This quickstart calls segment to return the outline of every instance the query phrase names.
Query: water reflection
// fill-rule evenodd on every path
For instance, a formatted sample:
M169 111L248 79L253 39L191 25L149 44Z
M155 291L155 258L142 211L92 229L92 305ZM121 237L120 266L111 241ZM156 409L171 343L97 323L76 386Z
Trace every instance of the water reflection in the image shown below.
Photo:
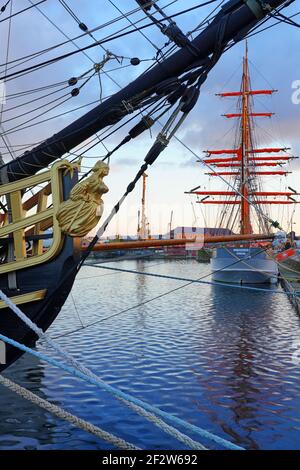
M292 361L293 344L300 340L300 325L299 318L285 296L231 289L225 287L194 284L174 292L175 288L187 283L132 274L117 274L86 266L73 291L73 297L86 326L97 318L100 322L73 335L63 336L65 332L74 329L74 304L69 302L51 330L51 334L60 336L59 341L62 346L106 381L132 394L249 449L300 449L300 370ZM121 405L109 396L53 368L39 364L36 359L25 356L5 373L10 377L40 395L78 415L145 448L152 449L178 448L178 444ZM0 397L0 448L22 448L89 449L108 448L101 442L52 417L2 389ZM196 278L206 275L208 267L193 262L173 261L167 262L131 261L117 264L119 268ZM173 290L172 295L162 295Z
M214 328L218 335L219 345L219 358L211 366L219 380L217 393L208 392L214 410L220 407L230 408L231 413L230 420L225 412L226 419L222 422L221 427L233 440L249 449L258 449L262 445L256 437L263 432L268 432L265 419L266 405L271 405L273 417L269 416L267 423L272 426L278 423L276 416L282 414L282 405L274 402L274 394L284 400L286 383L288 379L288 372L285 364L279 360L282 353L287 357L287 351L282 350L283 345L280 336L286 326L287 300L282 296L274 295L261 292L240 291L219 286L211 286L212 307L210 311L215 323ZM299 327L299 323L293 311L291 311L292 322ZM292 342L292 332L290 332L290 339L285 346L290 350ZM290 355L289 362L290 369L294 368ZM269 290L274 292L276 287L270 285ZM216 418L220 423L220 412ZM284 309L280 313L280 307ZM299 328L296 334L299 336Z
M4 387L1 387L0 400L0 432L1 436L0 441L0 449L36 449L44 445L51 446L53 431L56 427L56 424L46 412L13 393ZM43 398L47 398L47 396L43 391L44 367L36 357L24 356L5 372L5 376L22 386L29 389Z

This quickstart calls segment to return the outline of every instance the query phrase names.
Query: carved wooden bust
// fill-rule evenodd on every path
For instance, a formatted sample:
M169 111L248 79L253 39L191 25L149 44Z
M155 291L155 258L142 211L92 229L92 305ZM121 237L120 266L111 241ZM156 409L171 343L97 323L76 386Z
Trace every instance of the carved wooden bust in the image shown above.
M102 161L98 161L92 170L92 175L81 182L77 183L71 191L69 199L61 204L56 215L58 221L62 232L73 237L82 237L87 235L98 223L103 213L104 207L102 196L109 191L108 187L104 183L103 178L109 174L109 166Z

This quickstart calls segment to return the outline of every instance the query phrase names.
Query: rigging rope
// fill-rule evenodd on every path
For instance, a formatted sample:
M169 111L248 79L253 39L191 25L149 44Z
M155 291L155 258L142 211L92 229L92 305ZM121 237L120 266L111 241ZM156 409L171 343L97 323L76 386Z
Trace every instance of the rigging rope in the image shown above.
M280 19L277 22L259 30L260 27L267 22L268 22L269 17L268 15L265 19L260 22L253 28L250 31L245 38L249 38L274 27L281 23ZM277 11L281 11L286 8L290 4L288 3L292 3L296 0L291 0L291 2L288 1L280 7ZM294 14L289 17L289 19L291 19L299 15L300 13L299 11L298 13Z
M280 20L278 21L294 26L298 28L300 28L300 24L299 24L291 19L291 17L288 17L282 13L281 12L282 8L278 9L277 8L271 9L266 3L265 8L268 12L268 15L273 18L277 19L279 16ZM295 2L295 0L287 0L283 6L288 6Z
M95 245L105 232L108 226L111 221L119 211L121 206L124 202L129 194L134 190L137 183L151 165L153 164L168 145L172 137L176 137L176 133L189 114L197 104L200 94L201 87L208 77L208 74L219 60L225 47L224 40L226 30L231 14L227 14L220 22L216 35L216 43L214 52L211 57L207 61L207 65L203 66L198 70L183 76L180 81L173 79L166 80L157 86L155 90L157 95L167 95L169 103L172 105L179 101L179 104L166 123L163 127L162 131L158 136L155 142L145 158L143 164L133 180L128 186L125 193L114 207L109 215L99 228L95 237L90 243L79 264L78 269L82 266ZM145 131L145 124L142 130ZM182 116L178 119L181 112ZM195 79L197 82L194 86ZM187 81L187 85L183 84Z
M82 266L85 261L98 241L103 235L111 221L119 211L122 205L130 193L134 190L137 183L147 170L149 166L153 164L168 145L170 140L175 134L178 129L196 104L199 97L199 88L191 87L186 89L181 99L179 104L166 123L158 137L146 156L143 164L133 180L129 184L124 194L114 207L109 215L99 228L96 235L87 248L79 264L78 269ZM182 114L177 123L175 122L181 112ZM145 123L143 129L145 131Z
M234 190L237 195L238 195L248 202L250 205L255 206L255 203L248 198L244 195L234 186L221 175L218 174L214 168L206 162L194 151L178 137L176 136L175 135L175 139L187 150L195 157L196 157L198 162L205 165L207 167L221 179L230 189ZM276 221L273 220L268 217L261 211L259 207L255 207L255 210L260 213L263 218L270 223L272 227L276 228L281 229L280 224Z
M7 0L7 1L0 9L0 14L3 14L4 13L6 9L9 4L10 2L11 4L11 0Z
M0 24L1 23L5 21L9 20L14 17L27 11L34 7L35 5L39 5L46 2L48 0L41 0L34 5L30 6L11 15L5 18L0 20ZM3 12L1 8L1 10L1 15Z
M33 103L40 100L47 98L52 95L67 89L68 87L69 89L69 85L67 85L62 87L57 90L53 91L49 93L49 92L39 97L32 99L29 100L17 105L15 105L9 108L7 108L3 111L6 113L22 107ZM19 96L16 97L19 98Z
M131 25L132 26L136 28L140 34L141 35L158 51L160 51L160 50L152 40L142 31L137 29L136 23L133 22L129 17L124 14L123 10L120 9L112 0L108 0L111 5L113 5L116 10L120 13L121 13L125 20L126 18ZM150 2L149 5L151 4ZM172 3L174 3L173 1Z
M78 51L81 51L81 49L76 43L74 40L70 39L68 35L55 23L43 12L38 8L36 9L56 28L67 40L72 42L72 43ZM100 44L98 45L105 51L106 55L109 59L107 60L113 59L111 58L116 58L118 57L114 55L109 52L105 47ZM84 25L86 29L82 29L84 31L93 38L96 43L98 42L90 31L87 31L87 27L82 23L78 20L80 24ZM85 57L94 64L95 67L96 63L85 51L84 51L82 51ZM120 87L118 83L106 72L104 71L105 75L114 83L119 87ZM32 0L28 0L31 4L32 4Z
M78 39L82 39L84 37L88 35L88 33L84 33L80 35L63 42L56 45L36 52L13 60L8 63L10 64L22 61L25 59L36 58L36 57L53 50L63 46L69 43ZM101 25L96 27L89 31L93 33L100 30L112 25L113 24L118 22L123 19L123 16L120 16ZM137 8L135 9L130 11L125 14L123 14L127 17L131 16L140 10L141 9ZM32 8L35 6L40 4L38 3L35 4L28 8ZM136 22L139 24L140 20ZM0 23L3 21L5 20L1 20ZM3 65L4 64L0 64L2 67ZM47 0L42 0L45 1Z
M110 41L122 38L137 31L134 29L129 31L109 36L97 42L81 48L78 50L70 52L42 62L18 71L9 74L5 76L0 77L0 80L6 79L10 79L19 75L25 72L30 72L35 70L38 68L55 63L59 61L77 54L95 47L100 44L104 44ZM172 15L169 15L168 18L171 19L203 7L204 3L181 11ZM154 23L150 23L139 27L139 31L150 27ZM162 20L158 20L159 22L164 21Z
M12 159L16 158L15 157L13 149L11 147L10 143L3 126L3 121L2 121L4 105L4 99L0 104L0 127L1 133L0 131L1 138L8 152ZM6 63L7 64L9 56L10 50L11 39L12 21L10 16L8 27L7 39L6 56ZM9 0L6 4L4 9L4 11L6 7L10 2L10 15L12 14L13 8L13 2ZM7 65L6 65L4 70L5 75L7 72ZM6 83L4 80L4 84L6 85ZM1 157L1 152L0 154L0 159Z
M156 2L152 2L152 4L148 5L146 0L136 0L138 4L142 7L145 13L159 29L161 33L167 36L169 40L177 46L181 48L185 47L193 54L198 58L198 51L196 47L191 43L189 39L177 25L175 21L169 19L167 15L163 11L160 7L157 6ZM168 27L163 23L161 24L150 12L152 6L168 23ZM215 0L210 1L206 2L207 5L215 2Z

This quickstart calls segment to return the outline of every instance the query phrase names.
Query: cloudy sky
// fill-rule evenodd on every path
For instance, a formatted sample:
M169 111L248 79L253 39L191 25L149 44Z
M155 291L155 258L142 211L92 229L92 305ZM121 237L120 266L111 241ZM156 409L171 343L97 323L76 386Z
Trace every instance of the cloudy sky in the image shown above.
M93 63L102 61L104 51L99 47L91 48L86 54L80 53L52 65L7 81L6 86L7 101L2 107L1 122L9 143L15 155L20 155L24 146L31 146L55 133L96 105L102 97L109 96L128 83L150 65L156 53L155 46L161 48L166 42L166 38L153 26L144 31L146 38L137 32L127 37L108 42L105 47L115 54L124 57L121 64L114 60L109 61L104 68L107 75L101 74L101 90L98 76L91 78L76 97L70 98L71 88L66 84L69 78L82 76L93 67ZM271 97L261 97L255 101L257 112L271 111L276 113L273 120L258 120L257 134L261 145L291 147L294 155L300 155L299 129L300 101L299 29L285 24L281 24L249 39L250 64L253 88L271 88L279 91ZM89 37L80 38L30 59L16 60L83 34L75 20L58 0L11 0L4 13L0 15L1 75L9 74L89 44L94 41ZM171 211L174 211L174 225L208 225L215 226L218 213L216 209L207 208L202 212L199 204L191 204L196 201L183 193L198 185L208 189L224 189L224 184L205 176L206 169L196 161L196 157L175 140L148 174L148 215L153 233L165 233L167 229ZM210 75L202 90L200 101L177 136L200 157L204 149L232 147L234 134L230 131L234 123L223 118L221 114L234 111L234 100L222 100L214 95L222 90L235 91L239 89L245 44L239 43L224 55ZM157 124L152 134L146 135L115 154L111 162L111 171L107 181L110 191L105 198L106 213L122 194L129 181L135 174L160 128ZM106 24L120 15L119 9L125 13L136 8L135 0L65 0L78 19L83 22L91 29ZM141 187L137 188L107 233L132 234L136 232L138 210L140 205ZM299 190L300 163L294 161L287 170L294 172L287 178L275 177L266 179L265 189L282 190L289 186ZM185 32L193 30L212 9L212 5L177 18L177 22ZM199 3L194 0L160 0L160 6L168 5L165 12L172 14ZM125 18L99 29L93 35L99 40L130 25ZM83 164L84 171L106 153L104 146L100 144L86 154ZM272 215L286 226L291 218L293 207L287 209L275 208ZM104 141L107 149L112 149L126 134L126 127ZM38 5L14 17L11 21L5 20L6 16L29 7L34 3ZM129 66L130 57L138 57L144 61L137 67ZM0 149L5 160L11 158L4 143L1 139ZM289 14L298 13L299 0L287 10ZM142 20L143 15L139 12L129 17L135 23ZM295 221L300 232L300 213L296 210ZM0 7L7 2L0 0ZM47 87L42 90L31 92L42 87ZM9 64L5 66L7 56Z

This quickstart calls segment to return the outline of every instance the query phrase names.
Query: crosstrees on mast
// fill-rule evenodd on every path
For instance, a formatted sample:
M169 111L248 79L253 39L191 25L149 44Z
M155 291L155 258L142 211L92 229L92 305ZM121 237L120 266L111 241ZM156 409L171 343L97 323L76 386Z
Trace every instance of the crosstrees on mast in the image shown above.
M266 89L256 90L251 89L248 54L248 46L246 46L246 52L243 62L243 77L240 91L227 92L216 94L221 97L235 97L240 99L241 109L238 113L224 114L223 116L230 119L235 118L239 120L239 136L234 148L205 150L206 157L202 162L217 170L206 174L210 176L224 176L234 178L236 191L202 191L197 188L188 193L202 197L197 203L208 205L223 205L226 214L226 206L238 206L240 233L245 234L253 234L253 228L251 222L251 206L257 209L259 205L281 204L286 205L295 204L295 200L292 200L293 193L289 192L262 191L259 186L258 176L286 176L289 172L275 169L296 158L287 153L291 148L283 147L257 147L254 142L253 125L255 118L272 117L274 113L270 112L266 113L253 111L251 100L254 95L273 95L277 90ZM259 231L266 229L263 221L259 220ZM274 167L274 171L259 171L263 167L268 168ZM224 196L226 199L214 199L214 196ZM224 168L229 171L218 171ZM283 200L275 199L280 196Z

